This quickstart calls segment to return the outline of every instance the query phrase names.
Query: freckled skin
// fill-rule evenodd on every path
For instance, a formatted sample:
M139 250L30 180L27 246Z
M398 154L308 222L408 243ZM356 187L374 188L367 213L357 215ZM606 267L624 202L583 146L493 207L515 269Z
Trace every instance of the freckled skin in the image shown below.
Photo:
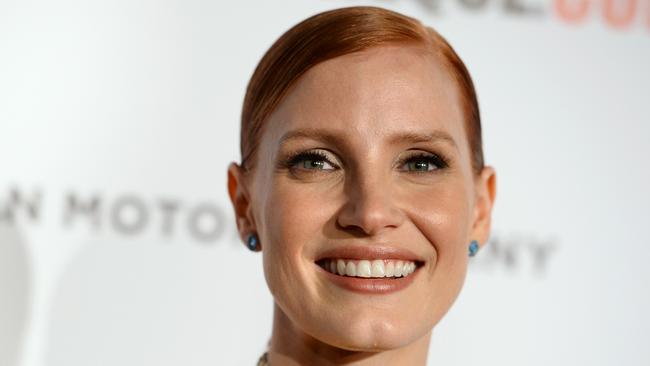
M329 60L315 66L301 77L266 121L256 157L255 169L246 176L235 162L229 166L229 189L242 239L250 232L257 232L261 241L265 279L276 302L270 356L275 364L425 365L432 329L450 308L462 288L467 268L469 242L474 239L483 244L489 237L491 211L495 196L495 171L486 166L478 177L472 173L469 148L457 86L439 59L420 48L400 45L378 47ZM314 262L318 254L331 246L353 244L372 245L376 243L406 248L427 260L414 282L402 291L383 295L368 295L341 289L325 279ZM456 146L441 141L389 143L389 136L405 131L418 132L444 131L453 138ZM413 165L399 164L411 155L423 152L447 156L448 166L421 172L413 171ZM318 169L302 162L292 169L279 165L292 153L313 150L323 153L328 161ZM287 132L307 128L319 129L340 137L335 142L307 137L291 139L280 145L280 139Z

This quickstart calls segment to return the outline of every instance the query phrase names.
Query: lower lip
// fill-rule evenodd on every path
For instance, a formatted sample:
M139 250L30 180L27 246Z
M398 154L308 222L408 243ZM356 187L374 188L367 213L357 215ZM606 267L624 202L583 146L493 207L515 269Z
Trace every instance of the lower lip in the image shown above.
M326 270L317 264L315 264L319 271L323 273L327 279L340 287L351 291L368 294L387 294L399 291L405 288L411 284L418 273L420 267L416 267L414 272L405 277L389 278L367 278L336 275Z

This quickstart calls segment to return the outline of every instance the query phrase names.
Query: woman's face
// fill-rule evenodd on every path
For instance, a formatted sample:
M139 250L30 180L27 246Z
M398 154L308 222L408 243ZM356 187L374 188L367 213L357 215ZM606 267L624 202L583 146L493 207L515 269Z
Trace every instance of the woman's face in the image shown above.
M384 350L405 346L426 335L448 310L460 291L466 274L469 242L474 238L482 244L488 237L490 201L485 199L486 177L493 175L488 167L480 177L473 176L458 87L440 61L420 48L390 45L378 47L326 61L312 68L299 79L266 122L257 153L255 167L245 179L236 163L230 166L232 185L241 197L238 222L242 237L256 231L261 241L265 279L278 307L297 328L320 341L348 350ZM384 276L389 266L398 267L398 250L406 250L406 257L418 265L407 277L375 279L338 275L338 259L355 264L355 272L363 272L361 259L369 260L374 275L380 275L380 269L372 268L375 258L383 262ZM336 274L324 270L332 260ZM349 248L362 250L358 252L330 252Z

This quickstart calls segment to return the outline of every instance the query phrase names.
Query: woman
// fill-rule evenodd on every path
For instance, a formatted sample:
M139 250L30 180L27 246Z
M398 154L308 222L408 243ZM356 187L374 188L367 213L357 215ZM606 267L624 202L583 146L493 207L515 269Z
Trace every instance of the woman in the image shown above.
M425 365L432 330L459 295L466 273L468 260L488 238L495 191L495 171L483 163L479 112L472 81L461 60L441 36L415 19L377 7L349 7L320 13L303 21L282 35L262 58L250 81L244 101L241 131L242 164L231 163L228 169L228 187L240 235L251 251L262 251L264 276L274 300L273 329L267 352L260 358L259 365Z

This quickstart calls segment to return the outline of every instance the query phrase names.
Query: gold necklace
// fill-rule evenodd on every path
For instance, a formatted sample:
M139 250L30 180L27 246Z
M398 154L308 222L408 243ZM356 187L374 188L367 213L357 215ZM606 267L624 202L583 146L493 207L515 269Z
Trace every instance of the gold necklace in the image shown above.
M264 352L264 353L259 359L257 363L257 366L269 366L268 357L268 352Z

